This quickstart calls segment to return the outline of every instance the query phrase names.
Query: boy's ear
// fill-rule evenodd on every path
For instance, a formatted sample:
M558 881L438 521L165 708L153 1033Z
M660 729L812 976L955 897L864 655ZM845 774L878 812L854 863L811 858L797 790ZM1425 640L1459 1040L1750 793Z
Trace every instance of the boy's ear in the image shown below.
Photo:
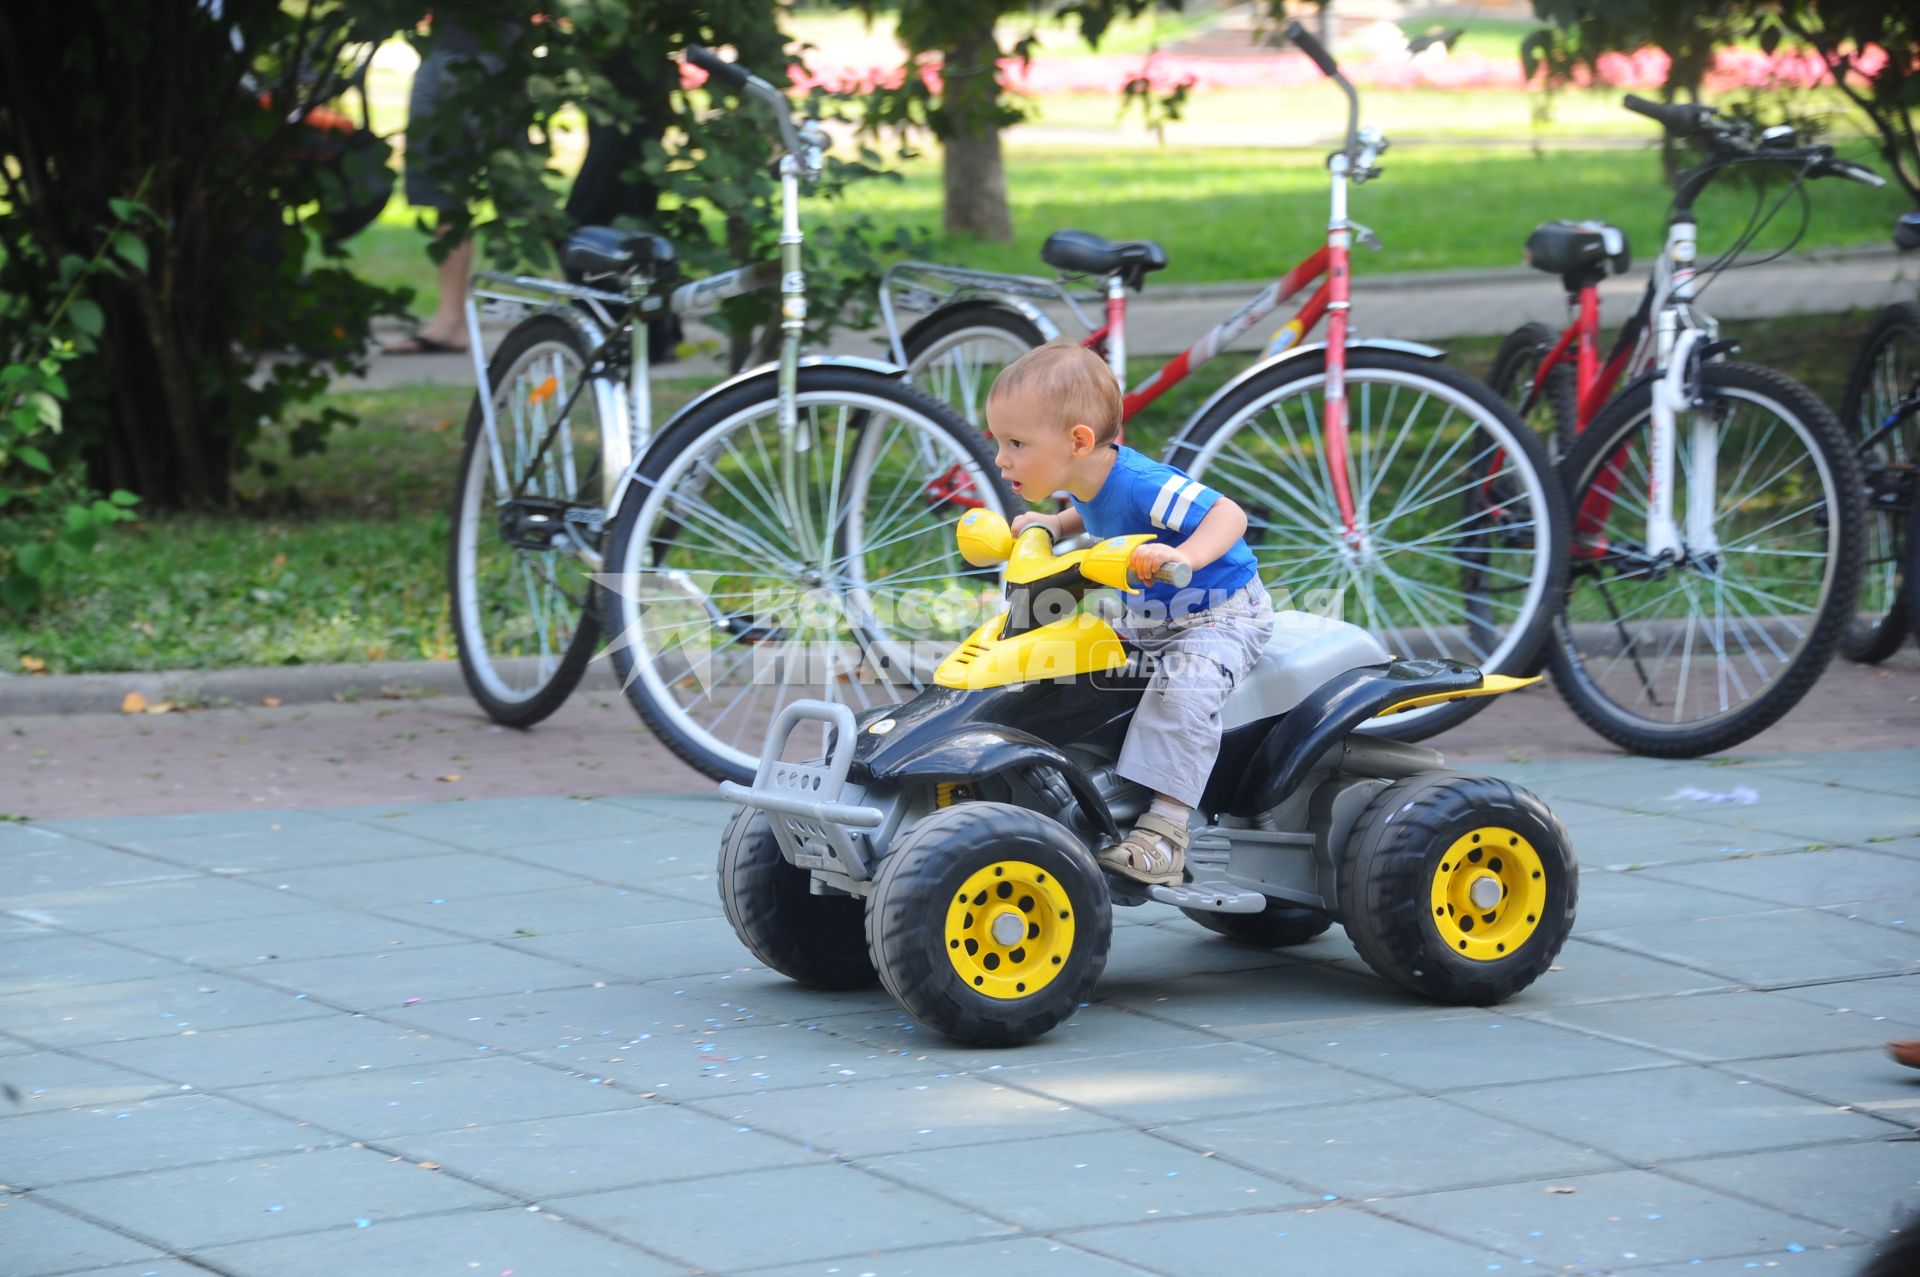
M1083 423L1078 423L1070 428L1070 437L1073 454L1077 456L1088 454L1092 451L1097 440L1096 432L1089 426Z

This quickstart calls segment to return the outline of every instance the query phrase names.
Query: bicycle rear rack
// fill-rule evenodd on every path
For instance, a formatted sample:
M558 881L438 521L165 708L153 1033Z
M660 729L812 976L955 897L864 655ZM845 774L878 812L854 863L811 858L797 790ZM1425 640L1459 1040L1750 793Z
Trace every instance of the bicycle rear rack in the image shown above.
M895 364L903 368L908 364L897 312L903 310L923 315L958 301L972 299L996 301L1010 306L1034 323L1049 340L1060 335L1059 327L1035 302L1063 304L1090 333L1097 327L1078 299L1069 293L1063 281L1028 275L1012 275L920 261L904 261L891 266L882 276L879 292L880 310ZM1089 295L1085 301L1103 305L1101 296Z

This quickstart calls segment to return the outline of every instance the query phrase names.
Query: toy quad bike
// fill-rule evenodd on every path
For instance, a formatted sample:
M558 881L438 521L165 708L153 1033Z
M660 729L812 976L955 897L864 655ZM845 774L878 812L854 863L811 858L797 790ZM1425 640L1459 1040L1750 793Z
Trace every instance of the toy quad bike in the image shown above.
M1152 796L1112 770L1147 677L1090 595L1097 589L1138 590L1126 564L1145 536L1120 537L1057 556L1044 528L1029 528L1015 541L997 513L974 509L957 528L963 554L977 566L1007 563L1007 611L988 620L938 667L932 685L910 702L855 713L845 705L800 700L773 722L754 783L720 786L741 808L723 834L718 885L730 924L766 966L812 987L846 990L879 981L919 1021L969 1045L1011 1045L1037 1038L1074 1012L1105 968L1114 905L1169 904L1228 939L1268 948L1302 943L1340 921L1362 956L1379 975L1445 1003L1491 1005L1526 987L1548 967L1571 930L1578 867L1563 826L1536 796L1500 780L1443 771L1439 752L1359 731L1385 714L1451 698L1500 693L1533 681L1488 676L1455 661L1391 659L1362 628L1295 612L1279 613L1274 640L1225 703L1222 750L1199 808L1182 885L1146 886L1103 874L1091 853L1130 826ZM790 733L805 722L827 737L824 761L786 762Z

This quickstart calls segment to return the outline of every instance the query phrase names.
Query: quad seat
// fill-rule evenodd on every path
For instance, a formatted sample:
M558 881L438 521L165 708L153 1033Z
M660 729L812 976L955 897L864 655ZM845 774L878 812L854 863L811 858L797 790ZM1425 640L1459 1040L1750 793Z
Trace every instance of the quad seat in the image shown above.
M1631 265L1630 247L1625 231L1602 222L1554 220L1540 224L1528 237L1525 246L1529 264L1536 269L1561 276L1568 292L1572 293L1599 283L1610 275L1624 274Z

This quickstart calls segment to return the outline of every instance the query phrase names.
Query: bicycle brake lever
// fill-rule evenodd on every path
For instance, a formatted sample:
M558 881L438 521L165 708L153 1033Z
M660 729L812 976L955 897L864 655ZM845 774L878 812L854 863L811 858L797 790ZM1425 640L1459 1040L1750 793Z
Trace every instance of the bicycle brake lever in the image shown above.
M1382 244L1375 232L1368 226L1349 220L1348 225L1358 244L1372 251L1381 251Z

